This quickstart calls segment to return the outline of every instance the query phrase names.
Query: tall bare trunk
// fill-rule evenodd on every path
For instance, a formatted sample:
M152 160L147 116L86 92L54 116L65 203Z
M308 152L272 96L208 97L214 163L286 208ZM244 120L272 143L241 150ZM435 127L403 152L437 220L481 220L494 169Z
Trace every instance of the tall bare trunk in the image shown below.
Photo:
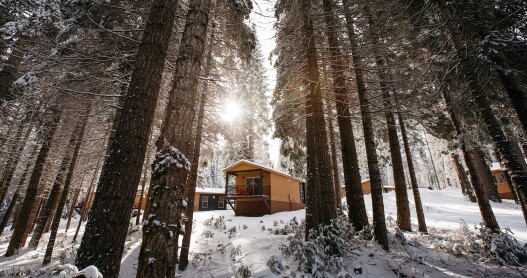
M46 202L43 206L37 220L36 226L33 232L33 236L29 242L29 247L35 249L36 249L45 230L48 223L49 223L52 216L57 209L61 196L64 191L65 183L69 174L68 169L72 170L70 165L76 162L71 160L78 155L77 153L81 146L85 128L88 122L89 114L91 110L91 105L89 105L86 110L86 114L83 120L77 124L70 137L70 140L67 146L58 172Z
M354 28L354 21L350 10L351 0L344 0L345 14L347 24L347 28L355 74L357 89L361 110L362 121L367 158L370 181L372 201L373 217L374 234L377 241L384 249L388 250L389 246L386 227L383 202L381 178L376 150L375 140L372 121L371 117L370 104L366 88L363 74L364 66L361 57L358 56L358 45Z
M462 153L465 159L466 164L468 168L475 196L483 219L488 228L494 231L499 230L499 226L496 220L491 206L488 199L483 190L483 185L476 166L475 158L467 149L466 143L463 136L465 133L462 123L453 107L454 107L449 93L443 90L442 93L444 99L451 119L455 129Z
M334 0L323 0L327 37L330 54L331 71L333 78L333 89L336 102L337 116L341 145L342 159L344 171L344 177L347 195L347 203L349 207L349 216L356 230L362 230L364 226L368 225L367 215L362 190L360 173L358 163L358 159L351 120L350 101L350 92L348 91L345 76L345 71L348 67L340 50L337 31L338 21L336 17L337 8Z
M313 26L313 20L310 13L312 8L310 0L304 0L301 7L302 25L302 30L304 34L301 45L305 51L305 59L307 62L303 69L306 79L302 82L307 85L306 100L306 132L307 176L308 194L317 194L317 218L309 222L306 219L306 231L317 228L320 225L326 225L337 216L336 208L334 204L335 196L335 189L332 178L331 171L331 161L329 155L329 150L327 140L326 124L324 114L322 96L319 84L320 77L319 73ZM318 175L318 184L316 177Z
M212 4L212 0L191 0L181 41L178 58L176 62L174 78L170 94L170 98L161 135L163 143L158 145L158 151L154 162L153 177L153 189L151 199L152 205L149 211L148 220L143 223L143 239L139 255L137 277L171 277L175 275L178 247L178 240L181 224L181 215L183 211L184 188L190 169L190 163L186 157L189 153L193 144L192 135L192 124L194 120L198 78L205 45L209 16Z
M333 121L334 116L333 112L333 108L329 100L326 103L327 117L328 121L329 143L331 154L332 175L333 179L333 183L335 187L335 204L337 205L337 209L341 209L341 199L340 180L339 176L337 155L335 133Z
M418 221L418 228L420 232L424 233L428 233L422 203L420 196L419 188L415 171L412 154L409 143L407 134L406 127L402 113L398 113L398 119L401 132L401 136L403 140L403 144L405 152L408 167L408 171L410 176L410 181L414 198L414 199ZM395 101L397 106L399 106L399 102L396 94L394 94Z
M60 108L56 110L52 108L49 113L53 113L53 119L50 124L50 128L46 138L43 142L32 173L29 182L23 202L21 206L20 213L15 223L15 227L6 252L5 256L8 257L16 254L17 250L23 247L31 228L32 223L31 216L35 214L34 206L36 202L40 180L45 162L49 153L52 140L57 129L61 116L62 112Z
M185 213L187 219L185 225L185 230L183 236L179 262L179 270L184 271L188 265L188 260L193 224L194 202L194 198L196 189L200 155L203 132L203 122L205 114L205 107L207 104L207 97L209 93L208 84L209 81L205 80L202 82L204 82L201 94L201 98L197 119L196 129L194 142L194 146L192 152L192 163L190 175L187 184L187 205ZM210 76L212 67L213 56L212 53L212 49L215 42L215 33L213 28L210 33L209 43L204 70L205 76ZM212 28L216 27L213 23Z
M141 173L159 91L163 67L174 21L177 4L177 0L153 0L149 15L135 61L136 66L132 74L130 83L122 111L121 119L116 131L109 155L104 164L95 199L81 244L76 257L76 265L83 268L94 263L106 277L117 277L119 272L121 259L134 200Z
M476 199L473 193L472 187L467 177L465 170L462 165L457 154L453 153L452 152L452 157L461 186L463 194L468 196L471 202L476 202Z
M19 195L13 196L10 205L14 206L13 207L12 211L8 213L7 210L4 215L0 224L0 236L1 236L9 220L11 213L13 216L13 223L12 228L14 225L14 223L20 210L20 204L19 200L21 195L22 189L28 177L30 172L33 165L33 160L38 152L39 148L38 144L34 144L33 149L29 158L25 166L25 169L14 194L19 193Z
M51 260L55 242L60 222L62 218L62 213L68 197L70 187L81 146L89 116L91 110L89 106L86 110L85 117L83 121L78 124L76 135L77 142L73 150L71 161L67 170L67 174L61 196L54 214L53 221L51 225L50 235L47 246L43 261L44 265L49 263Z
M470 151L475 159L476 166L478 174L481 178L484 192L489 200L496 202L501 202L501 199L498 193L497 188L497 184L494 182L492 173L485 159L485 155L483 151L479 147L475 147Z

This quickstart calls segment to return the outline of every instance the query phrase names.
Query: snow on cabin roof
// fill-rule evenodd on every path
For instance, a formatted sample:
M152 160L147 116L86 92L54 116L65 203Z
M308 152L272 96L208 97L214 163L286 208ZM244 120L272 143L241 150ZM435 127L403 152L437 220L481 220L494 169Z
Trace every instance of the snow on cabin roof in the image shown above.
M256 167L261 168L267 171L275 173L293 179L300 181L302 181L301 179L294 177L284 172L270 168L271 167L267 166L254 162L247 160L243 159L238 161L232 165L223 169L223 172L227 172L227 170L239 165L240 164L242 163L249 164Z
M224 194L225 192L225 188L196 188L196 193L217 194Z
M504 170L506 169L502 168L500 163L498 162L493 162L491 166L491 171Z

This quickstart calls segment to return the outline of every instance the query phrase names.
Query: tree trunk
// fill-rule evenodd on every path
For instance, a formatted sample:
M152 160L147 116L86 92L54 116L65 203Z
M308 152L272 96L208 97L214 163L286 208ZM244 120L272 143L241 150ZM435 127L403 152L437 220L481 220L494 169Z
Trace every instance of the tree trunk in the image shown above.
M474 156L471 155L467 150L463 135L465 131L459 118L453 108L453 104L449 94L443 90L442 95L445 101L448 111L456 132L457 138L459 141L460 148L465 159L466 164L468 168L475 196L483 219L488 228L492 231L499 231L499 226L496 220L488 199L483 190L483 184L481 178L478 173Z
M5 256L8 257L16 254L17 250L23 247L29 233L30 225L32 225L32 221L31 217L37 196L40 180L43 168L50 150L51 141L52 141L60 120L62 112L60 109L56 110L52 108L50 112L54 114L49 131L44 142L43 142L32 173L29 182L24 199L21 206L20 213L15 223L15 227L6 252Z
M304 38L301 45L305 51L305 56L304 58L307 62L303 69L306 78L303 82L308 90L305 94L306 104L306 134L307 174L307 186L312 188L306 192L309 195L317 194L317 212L313 221L307 221L308 214L306 217L306 231L308 234L311 229L316 229L321 225L328 225L332 219L336 218L337 214L335 204L334 206L335 195L331 172L331 162L328 148L326 127L321 90L319 86L319 73L313 26L313 20L310 13L312 8L310 0L304 0L301 7L302 23L302 30L304 33ZM308 195L308 201L313 200ZM307 207L313 203L306 203Z
M463 71L469 90L483 120L486 125L495 146L501 155L512 179L515 187L518 188L518 194L523 195L519 198L525 198L527 195L527 173L522 167L518 157L513 152L512 142L508 140L502 129L499 121L496 117L488 100L483 88L479 82L479 78L473 63L466 55L468 51L462 35L459 29L455 18L452 17L449 11L445 0L437 0L442 16L447 19L446 26L449 31L459 59L460 59L461 70ZM527 223L527 214L524 217Z
M32 169L31 169L33 165L32 161L36 155L39 148L38 144L34 144L33 150L32 151L30 157L26 163L24 172L20 180L16 192L20 193ZM9 213L13 215L13 222L12 227L14 227L14 221L18 218L20 207L19 196L15 200L13 196L12 202L13 204L13 212ZM0 236L2 235L3 231L7 225L10 217L11 216L6 213L4 216L0 225L1 229L0 230Z
M90 116L91 107L91 103L86 107L86 112L82 121L77 124L78 125L75 129L74 134L76 137L70 142L74 147L68 169L66 169L67 173L62 192L60 199L56 208L52 224L51 225L50 235L48 243L43 262L44 265L49 263L51 260L52 254L57 233L62 216L63 210L65 206L69 193L70 186L78 159L78 157L86 129L87 124Z
M337 155L335 137L335 132L333 122L334 115L332 106L329 100L326 103L327 117L328 121L329 143L331 154L332 175L333 179L333 183L335 187L335 204L337 205L337 209L340 210L341 208L341 200L342 196L341 195L340 184Z
M391 110L393 105L389 86L394 86L388 83L392 79L387 69L387 63L384 58L379 53L378 48L380 48L379 39L371 29L374 25L373 18L368 9L365 9L366 15L368 19L368 26L366 29L366 34L370 39L372 43L372 47L376 62L376 73L379 78L379 84L382 95L385 112L385 116L387 127L390 152L395 189L397 212L397 224L400 229L406 231L411 231L411 223L407 189L404 173L404 167L402 159L395 117Z
M454 163L456 167L456 171L461 185L462 191L463 194L468 196L471 202L476 202L476 199L473 193L472 187L468 179L465 171L461 163L460 163L458 155L454 153L452 153L452 158Z
M181 213L183 212L184 188L190 168L190 163L186 157L190 151L193 144L192 135L192 123L194 119L198 79L206 38L209 15L212 4L212 0L191 0L181 41L178 58L175 67L175 72L165 119L161 135L164 144L159 144L152 174L153 178L153 189L151 199L152 205L149 211L148 220L143 223L143 239L139 255L137 277L171 277L175 275L178 247L178 240L181 224Z
M385 250L389 249L386 225L385 220L381 178L376 150L375 140L368 96L364 79L363 72L364 67L362 60L358 55L358 45L355 34L353 17L350 10L351 0L344 0L345 14L351 51L355 74L357 89L360 105L366 150L371 189L373 216L374 235L377 241Z
M350 103L350 93L347 89L347 85L345 79L345 71L347 68L347 64L342 57L337 37L337 27L339 23L336 19L336 14L337 8L334 0L324 0L324 11L326 26L326 31L330 55L331 72L333 79L333 89L336 102L337 116L341 145L341 149L344 172L344 177L346 189L347 203L349 207L349 216L352 223L356 230L361 230L368 225L368 221L362 189L360 173L358 163L358 159L351 120Z
M187 218L185 225L185 230L183 236L179 262L179 270L184 271L188 265L188 260L193 224L194 202L198 172L201 146L203 133L203 122L205 114L205 107L207 104L207 97L209 93L208 86L209 81L204 80L197 120L193 151L192 152L192 163L190 175L187 184L187 204L185 214ZM213 58L212 51L215 41L215 30L211 28L211 35L209 39L209 48L207 52L206 63L204 69L205 76L210 76ZM215 24L211 27L215 28Z
M33 235L29 243L29 248L36 249L41 238L48 223L53 214L57 209L61 197L60 193L64 191L63 188L69 166L74 161L71 161L72 151L79 148L82 142L82 137L79 136L85 132L81 128L86 125L88 118L86 115L83 123L78 123L75 128L70 137L69 143L66 147L58 173L53 184L47 200L42 209L38 217L35 228L33 232Z
M101 273L107 277L117 277L119 272L121 259L134 200L141 173L159 91L162 72L176 11L177 1L173 0L154 0L151 6L150 13L135 61L136 66L133 72L123 108L119 125L116 130L115 140L111 143L111 150L104 164L97 192L83 238L76 257L76 265L81 268L91 265L96 265Z
M401 132L401 136L403 140L403 144L407 161L408 166L408 170L410 177L410 181L414 198L414 199L418 221L418 227L419 231L426 234L428 233L422 203L420 196L419 188L415 171L412 154L409 143L405 124L402 113L398 113L398 119ZM399 106L397 95L398 94L394 94L396 105Z
M479 175L482 181L483 190L489 200L496 202L501 202L501 198L499 196L497 189L497 184L494 182L492 173L488 165L485 160L485 155L480 147L476 147L469 151L475 159L475 165Z

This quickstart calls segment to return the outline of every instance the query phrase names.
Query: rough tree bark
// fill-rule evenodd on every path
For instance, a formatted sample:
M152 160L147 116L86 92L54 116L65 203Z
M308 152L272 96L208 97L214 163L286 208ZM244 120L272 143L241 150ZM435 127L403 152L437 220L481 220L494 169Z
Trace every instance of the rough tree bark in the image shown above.
M116 136L111 145L111 150L104 164L95 199L81 244L76 257L76 265L81 268L91 265L96 265L105 277L117 277L119 272L121 259L134 200L148 142L150 129L152 123L160 86L160 82L167 49L174 21L177 2L176 0L154 0L151 6L150 13L136 58L135 65L123 108L119 125L116 130ZM113 242L112 246L107 244Z
M78 133L80 132L81 124L75 124L77 125L71 134L70 139L63 156L62 161L51 189L48 197L37 219L35 228L33 232L33 235L28 245L31 249L36 249L46 226L53 214L56 209L59 202L62 190L69 166L71 163L71 158L72 152L75 148L78 140Z
M212 0L191 0L182 36L178 59L176 61L174 78L172 85L167 111L157 150L152 173L153 181L153 188L148 218L143 224L143 239L139 255L137 277L171 277L175 275L178 247L178 240L181 224L181 216L183 212L184 188L190 168L190 164L186 157L189 153L193 144L192 135L192 123L194 119L198 80L205 44L210 11L212 4Z
M386 227L383 202L381 178L376 150L375 139L374 135L370 109L370 105L363 74L364 66L361 57L358 56L358 45L355 33L353 16L350 9L351 0L343 0L345 10L346 24L348 30L348 34L351 49L357 88L359 98L366 149L371 189L373 216L373 225L375 238L384 249L388 250L389 246Z
M49 131L42 143L42 145L29 181L24 199L21 206L19 215L15 223L15 227L6 252L5 256L8 257L16 254L17 250L23 247L30 231L30 227L32 224L31 216L35 206L39 187L40 179L43 169L45 163L50 150L51 142L57 129L61 116L62 112L60 108L50 108L48 113L51 113L53 118L50 123Z
M334 0L323 0L326 31L330 55L331 72L333 79L333 89L336 102L337 116L341 145L342 159L344 171L344 177L346 189L347 203L349 207L349 216L352 223L356 230L361 230L368 225L368 220L363 195L355 141L351 120L350 101L350 93L346 84L345 71L348 67L343 57L338 41L338 33L337 7Z
M328 122L328 135L331 154L331 161L332 171L333 183L335 187L335 203L337 206L337 210L341 209L341 198L342 198L340 190L340 181L338 167L338 162L336 146L335 131L333 122L334 116L333 112L333 108L329 99L326 103L327 116Z
M482 151L480 147L475 147L470 151L475 159L476 168L481 179L482 180L483 190L489 200L496 202L501 202L501 199L498 193L496 183L494 182L492 173L485 159L485 155L483 151Z
M307 191L308 196L306 206L312 205L310 198L317 193L316 201L317 211L313 218L308 221L308 216L306 210L306 234L312 229L316 229L321 225L326 225L337 216L336 208L334 204L335 195L331 172L331 161L329 155L329 151L321 90L319 84L319 80L320 76L317 61L317 57L313 26L313 20L310 13L312 9L310 0L303 0L300 8L301 12L303 38L300 46L305 50L305 54L304 58L307 62L303 69L306 77L303 83L306 84L307 92L305 92L306 108L306 138L307 168L307 185L309 189Z
M468 196L471 202L476 202L476 199L473 193L472 187L466 175L465 169L464 168L461 163L457 154L453 153L451 155L452 157L461 186L463 194Z
M207 104L207 95L209 94L208 83L210 81L204 80L201 94L200 103L197 119L196 129L194 142L194 146L192 152L192 163L190 175L187 184L187 205L185 213L187 219L185 225L185 230L183 236L179 262L179 270L184 271L188 265L188 258L193 224L194 202L194 198L196 189L196 185L198 173L200 153L203 133L203 122L205 114L205 107ZM213 59L212 51L215 40L215 34L214 29L210 30L211 35L209 39L209 48L207 52L206 61L204 71L205 76L210 77ZM210 27L215 28L215 23Z
M62 191L62 193L55 212L51 226L50 235L47 246L43 261L44 265L48 264L51 260L57 233L62 216L63 210L67 200L71 183L78 158L84 135L88 121L91 109L91 104L89 104L86 109L83 121L79 122L74 132L76 136L76 143L74 148L72 152L72 156L71 161L67 170L67 174Z
M389 83L392 78L387 68L387 62L383 56L379 53L380 44L379 39L371 29L374 25L374 18L368 9L364 9L368 20L368 27L366 27L366 35L370 40L372 44L372 49L376 62L376 73L379 79L380 90L381 90L385 112L385 116L388 133L389 146L395 189L397 212L397 224L400 229L407 231L411 231L410 211L404 171L404 167L402 159L396 122L394 114L391 110L393 106L391 92L393 85Z
M418 221L418 228L420 232L424 233L428 233L427 228L425 217L424 215L422 202L420 196L419 188L415 171L412 154L409 142L403 115L399 111L398 115L398 119L406 157L412 190L414 197L414 199ZM400 107L399 101L396 93L395 92L394 97L397 106Z
M0 223L0 236L1 236L7 224L10 219L11 214L14 216L12 226L13 227L19 211L20 203L18 202L21 191L24 184L28 177L32 167L34 163L32 163L36 155L39 148L38 144L34 144L34 146L29 159L26 164L24 170L23 174L18 184L17 188L9 206L12 207L11 211L7 210L2 219ZM16 195L17 192L19 195Z

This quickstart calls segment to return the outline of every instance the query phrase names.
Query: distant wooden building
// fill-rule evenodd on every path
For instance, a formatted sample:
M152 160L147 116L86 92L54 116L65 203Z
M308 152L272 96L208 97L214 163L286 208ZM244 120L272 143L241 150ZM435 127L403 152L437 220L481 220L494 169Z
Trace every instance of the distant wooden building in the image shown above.
M226 175L226 199L233 208L236 215L245 216L259 216L284 211L291 211L305 208L305 184L299 179L282 172L273 169L247 160L241 160L223 170ZM229 185L229 181L233 177L235 181L235 185Z
M133 209L138 209L139 207L140 206L141 210L144 210L146 206L146 204L147 198L146 193L142 200L141 199L141 192L139 189L136 194L134 202ZM141 202L141 206L140 204L139 206L140 200Z
M194 197L194 211L199 211L220 210L226 210L225 192L225 188L197 188Z
M368 179L366 180L361 181L361 185L363 193L363 194L367 195L371 194L371 189L370 180ZM395 187L393 186L383 186L383 192L385 193L393 191L395 191ZM344 197L346 196L346 190L345 186L342 186L341 189L341 196Z
M502 168L500 164L501 163L492 163L491 170L495 184L497 185L498 195L499 193L500 198L505 199L514 199L513 193L511 191L511 187L508 182L506 177L505 174L506 169Z

